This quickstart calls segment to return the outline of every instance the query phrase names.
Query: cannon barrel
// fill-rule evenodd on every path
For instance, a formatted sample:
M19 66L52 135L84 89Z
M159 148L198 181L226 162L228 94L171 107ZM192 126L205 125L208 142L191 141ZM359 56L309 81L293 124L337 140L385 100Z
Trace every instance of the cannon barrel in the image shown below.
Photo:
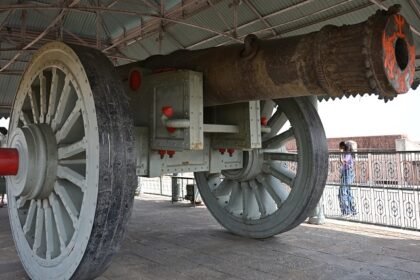
M154 55L145 60L128 65L155 70L167 68L196 70L204 74L204 106L217 105L253 100L272 99L314 95L334 98L359 94L375 94L386 101L399 94L407 92L413 83L415 67L415 48L410 27L404 18L395 12L388 12L379 10L364 22L352 25L335 26L329 25L324 27L319 31L304 35L270 40L259 40L255 35L248 35L244 43L198 50L179 50L167 55Z

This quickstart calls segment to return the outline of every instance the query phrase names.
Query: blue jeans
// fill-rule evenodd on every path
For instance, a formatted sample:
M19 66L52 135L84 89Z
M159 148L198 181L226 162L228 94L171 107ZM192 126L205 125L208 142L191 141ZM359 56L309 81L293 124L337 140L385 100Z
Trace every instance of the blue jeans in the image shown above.
M340 205L341 213L343 215L347 215L351 214L354 215L357 213L355 205L353 196L352 195L350 186L353 182L354 178L354 174L352 170L350 169L345 169L347 170L342 170L341 179L341 184L339 188L339 192L338 196Z

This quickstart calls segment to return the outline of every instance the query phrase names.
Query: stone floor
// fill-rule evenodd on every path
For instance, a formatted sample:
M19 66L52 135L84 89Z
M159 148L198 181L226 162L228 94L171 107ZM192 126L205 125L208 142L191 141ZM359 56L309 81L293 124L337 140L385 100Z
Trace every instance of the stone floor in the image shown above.
M220 279L227 280L244 279L420 279L420 234L415 232L395 230L385 228L333 221L328 221L326 225L318 226L303 224L290 232L264 240L251 240L232 235L219 226L203 206L193 207L185 203L171 204L166 198L146 196L141 200L136 200L133 214L126 239L119 254L115 257L112 265L99 280L120 279L128 280L135 279ZM0 210L0 279L27 279L15 251L8 222L7 209Z

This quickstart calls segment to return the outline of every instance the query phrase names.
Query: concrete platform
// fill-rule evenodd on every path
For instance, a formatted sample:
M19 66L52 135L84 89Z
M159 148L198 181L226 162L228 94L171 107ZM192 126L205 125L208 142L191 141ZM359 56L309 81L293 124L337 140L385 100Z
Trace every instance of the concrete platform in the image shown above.
M138 279L221 279L225 280L242 279L377 279L420 279L420 234L415 232L394 230L385 228L341 222L329 221L325 226L316 226L304 224L291 231L273 238L262 240L251 240L232 235L219 226L203 206L192 208L189 204L183 203L171 204L167 199L153 196L145 196L140 200L136 200L133 214L126 239L119 254L115 257L112 266L98 279L102 280L117 279L131 280ZM15 251L10 231L6 209L2 208L0 212L0 279L27 279Z

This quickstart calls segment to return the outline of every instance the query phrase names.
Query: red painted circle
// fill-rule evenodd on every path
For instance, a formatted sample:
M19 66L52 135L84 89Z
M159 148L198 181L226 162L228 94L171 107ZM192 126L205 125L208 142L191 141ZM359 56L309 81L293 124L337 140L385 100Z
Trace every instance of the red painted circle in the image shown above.
M262 116L264 117L261 117L261 125L263 126L267 126L268 121L266 117Z
M384 70L389 81L392 86L398 94L405 93L409 90L414 80L415 68L415 47L412 33L410 29L410 25L406 22L405 18L397 14L389 17L382 35L383 61Z
M170 133L174 133L176 130L176 128L171 127L167 127L167 131Z
M162 106L162 111L163 115L169 118L171 118L173 116L174 112L172 107L170 106L164 106L163 108Z
M133 90L134 91L139 89L140 88L142 79L141 74L138 70L134 70L130 72L129 83L131 90Z

